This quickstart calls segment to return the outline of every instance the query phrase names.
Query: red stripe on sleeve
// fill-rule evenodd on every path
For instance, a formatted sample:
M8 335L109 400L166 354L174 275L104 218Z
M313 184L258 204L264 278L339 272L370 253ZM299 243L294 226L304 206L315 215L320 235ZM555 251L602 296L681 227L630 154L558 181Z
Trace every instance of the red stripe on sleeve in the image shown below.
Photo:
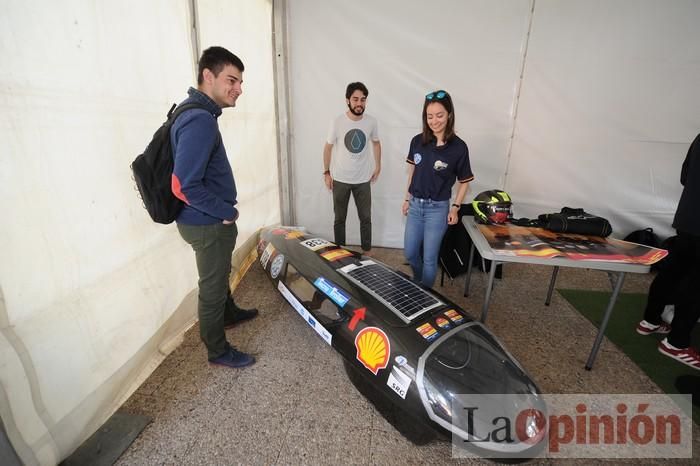
M172 192L176 197L184 202L189 205L189 203L185 195L181 191L181 185L179 180L177 176L173 173L171 177L171 188Z

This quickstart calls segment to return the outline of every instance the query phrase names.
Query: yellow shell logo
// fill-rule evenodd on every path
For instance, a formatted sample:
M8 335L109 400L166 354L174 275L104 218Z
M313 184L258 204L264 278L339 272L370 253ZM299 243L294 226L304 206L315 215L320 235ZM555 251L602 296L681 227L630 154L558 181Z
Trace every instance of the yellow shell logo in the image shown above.
M386 335L381 329L374 327L366 327L359 332L355 339L355 344L357 351L357 359L368 369L375 375L382 369L386 368L390 357L390 344Z

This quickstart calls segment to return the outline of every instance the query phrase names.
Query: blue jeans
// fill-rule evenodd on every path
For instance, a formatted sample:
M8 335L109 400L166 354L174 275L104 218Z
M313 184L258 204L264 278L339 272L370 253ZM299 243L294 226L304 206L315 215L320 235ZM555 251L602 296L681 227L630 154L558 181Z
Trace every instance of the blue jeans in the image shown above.
M412 198L409 203L404 241L404 254L412 269L415 280L428 287L432 287L436 278L439 253L443 237L448 227L447 220L450 204L450 200L436 201L428 199Z

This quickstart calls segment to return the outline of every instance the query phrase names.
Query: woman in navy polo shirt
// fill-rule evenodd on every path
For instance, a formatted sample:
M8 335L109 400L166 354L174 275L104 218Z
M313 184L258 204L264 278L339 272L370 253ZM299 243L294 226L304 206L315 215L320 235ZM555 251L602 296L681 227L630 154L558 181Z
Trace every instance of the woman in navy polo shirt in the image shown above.
M409 169L407 194L402 206L402 213L407 216L404 241L404 252L414 274L414 279L429 287L433 286L437 272L437 263L442 239L449 224L456 224L459 220L458 211L467 190L468 182L475 178L471 171L467 144L454 133L455 116L451 96L444 89L426 94L422 113L423 131L412 139L407 159ZM451 201L452 189L455 182L459 182L455 199Z

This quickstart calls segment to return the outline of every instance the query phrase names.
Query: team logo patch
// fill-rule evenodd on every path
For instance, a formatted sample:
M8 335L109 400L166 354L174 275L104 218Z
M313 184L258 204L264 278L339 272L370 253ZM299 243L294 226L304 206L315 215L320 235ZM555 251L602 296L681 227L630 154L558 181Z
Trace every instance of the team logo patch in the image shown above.
M347 132L344 138L344 144L347 150L352 154L357 154L363 151L366 145L367 138L363 131L355 128Z
M436 160L434 164L434 170L439 171L441 171L447 168L448 166L448 164L440 160Z
M336 249L320 254L323 258L329 261L335 261L343 258L348 257L353 255L353 253L347 250L343 249Z
M270 273L272 278L275 279L277 278L283 267L284 263L284 255L282 254L278 254L273 260L270 269Z
M422 159L422 155L419 153L415 153L413 159L415 164L417 165L421 163Z
M376 327L366 327L359 332L355 339L355 346L357 351L356 358L369 370L376 376L380 369L386 368L390 357L390 343L385 333L380 329Z
M309 239L299 242L304 246L313 251L316 251L323 248L331 246L335 246L335 244L321 238L313 238Z
M426 323L416 328L416 330L425 340L432 341L438 337L439 335L436 329L429 323Z
M464 321L464 317L453 309L450 309L443 314L450 319L450 320L456 324L458 324Z
M262 264L263 269L267 269L267 264L272 254L275 250L274 245L273 247L272 243L268 243L260 258L261 266Z
M442 317L439 317L436 319L436 323L440 328L445 329L449 329L451 326L450 321Z

